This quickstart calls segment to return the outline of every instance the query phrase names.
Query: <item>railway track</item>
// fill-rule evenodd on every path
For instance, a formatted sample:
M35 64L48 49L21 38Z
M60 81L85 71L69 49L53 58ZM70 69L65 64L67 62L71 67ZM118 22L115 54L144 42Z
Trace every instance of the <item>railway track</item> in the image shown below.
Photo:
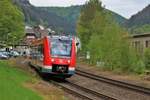
M64 81L66 82L56 82L58 81L52 78L51 80L47 80L47 78L45 81L52 83L57 86L61 87L63 89L67 92L71 94L76 95L76 96L81 98L85 100L116 100L118 99L105 95L95 91L81 86L66 80ZM42 77L35 67L35 66L30 63L27 64L34 69L36 73L38 73L39 76Z
M53 81L51 82L53 83L58 86L59 86L65 90L66 91L70 93L71 94L73 94L85 100L85 99L88 100L118 100L114 98L100 93L87 88L81 86L71 82L67 81L64 83L60 83Z
M127 89L135 91L141 93L145 94L150 95L150 88L148 88L136 85L125 82L120 81L116 80L115 80L101 76L92 74L93 73L89 73L78 69L76 69L76 74L81 76L89 78L94 80L103 82L113 85L121 87Z
M110 96L105 95L91 89L86 88L71 82L66 80L65 82L61 82L53 81L53 80L52 78L51 82L58 86L59 86L67 92L69 92L69 93L77 96L84 99L89 100L117 100L117 99ZM81 76L85 77L98 81L110 84L116 86L127 89L142 93L145 95L145 94L150 95L150 89L148 88L147 88L140 86L135 85L120 81L111 79L101 76L95 75L91 73L86 72L78 69L76 69L76 74L80 75ZM33 65L29 65L32 66L33 68Z

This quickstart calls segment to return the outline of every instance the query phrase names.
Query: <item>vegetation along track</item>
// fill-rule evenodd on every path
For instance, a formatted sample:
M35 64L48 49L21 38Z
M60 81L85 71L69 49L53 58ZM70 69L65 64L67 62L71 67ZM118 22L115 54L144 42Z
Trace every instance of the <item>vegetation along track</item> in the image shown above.
M92 74L78 69L76 69L76 74L78 74L78 75L86 77L92 79L103 82L113 85L128 89L138 92L145 94L150 95L150 88L148 88L136 85L125 82L120 81L111 79L109 78L105 78L107 77Z
M67 92L71 94L73 94L79 97L84 99L85 100L118 100L114 98L113 98L97 92L86 88L78 85L69 81L65 80L58 80L58 79L53 77L53 78L50 79L52 80L47 79L47 78L46 76L46 80L44 76L43 78L42 76L42 80L44 78L45 81L47 82L47 81L54 84L54 85L59 86ZM36 70L35 65L32 65L30 62L28 63L30 67L34 69L36 73L38 73L39 76L41 76L37 69Z
M65 90L66 91L70 93L71 94L73 94L83 99L92 100L117 100L117 99L110 97L100 93L86 88L71 82L67 81L63 83L58 82L54 81L51 82L53 83L58 86L59 86Z

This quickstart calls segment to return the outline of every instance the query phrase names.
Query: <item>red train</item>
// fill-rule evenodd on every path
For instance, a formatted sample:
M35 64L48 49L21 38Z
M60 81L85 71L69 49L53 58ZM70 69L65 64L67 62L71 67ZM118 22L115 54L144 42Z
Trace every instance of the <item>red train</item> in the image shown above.
M49 37L45 37L42 39L34 41L34 42L31 47L31 59L32 59L30 63L35 66L39 71L43 73L47 73L51 75L60 76L64 78L66 78L71 77L74 73L75 75L76 59L76 46L75 39L74 37L66 36L47 36Z

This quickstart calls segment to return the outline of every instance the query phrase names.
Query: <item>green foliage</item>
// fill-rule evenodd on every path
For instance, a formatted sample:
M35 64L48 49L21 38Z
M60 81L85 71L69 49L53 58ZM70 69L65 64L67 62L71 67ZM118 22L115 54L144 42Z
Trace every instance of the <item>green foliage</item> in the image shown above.
M96 65L97 60L100 60L101 58L100 51L101 53L100 49L101 51L100 46L100 42L97 40L100 40L100 37L95 35L92 35L88 45L89 46L88 50L90 51L90 55L92 55L90 61L91 59L91 63L95 63ZM93 44L94 44L94 45L93 46Z
M97 11L97 10L99 11L103 9L101 6L101 2L98 1L100 0L91 0L85 4L81 10L81 12L77 27L77 33L80 33L78 34L81 39L81 41L84 45L83 46L83 50L86 50L87 49L87 45L89 42L90 38L92 34L93 33L91 24L95 16L95 14Z
M19 39L23 37L21 36L24 36L24 22L23 15L18 9L16 6L14 6L10 0L1 0L0 3L0 34L1 38L0 36L0 41L5 41L7 44L9 40L9 43L12 43L14 41L17 43Z
M148 49L145 49L144 54L144 60L146 67L146 68L150 70L150 48L146 48Z
M108 70L112 70L117 71L119 70L123 72L128 72L143 73L145 68L142 61L138 58L136 53L129 45L127 38L125 38L129 35L117 24L113 18L111 13L106 12L101 6L101 2L98 1L100 0L90 0L81 11L82 11L80 17L77 29L79 37L80 37L82 43L82 47L84 50L85 51L90 51L91 57L90 62L91 60L91 63L95 64L98 62L104 64L103 68Z
M0 61L0 96L1 100L42 100L42 99L38 94L27 88L26 88L23 86L24 82L31 80L31 76L26 75L23 71L13 68L12 65L11 65L6 61Z
M64 18L67 19L68 22L75 24L79 16L81 8L81 6L71 6L69 7L38 7L41 9L50 13L54 13L59 16Z
M131 70L131 71L136 73L139 74L144 74L146 69L145 66L144 62L142 60L138 60L140 61L137 61L135 65Z
M65 20L66 18L68 22L72 24L74 25L72 26L76 26L77 21L80 15L80 11L84 9L83 8L82 6L71 6L69 7L39 7L39 9L41 9L47 12L56 14L57 15L64 18ZM125 23L126 19L125 18L113 12L106 9L105 9L108 13L112 13L113 16L116 22L120 24L123 24L124 21Z
M150 32L150 25L148 24L143 25L138 27L136 26L130 28L129 31L133 34L138 34Z

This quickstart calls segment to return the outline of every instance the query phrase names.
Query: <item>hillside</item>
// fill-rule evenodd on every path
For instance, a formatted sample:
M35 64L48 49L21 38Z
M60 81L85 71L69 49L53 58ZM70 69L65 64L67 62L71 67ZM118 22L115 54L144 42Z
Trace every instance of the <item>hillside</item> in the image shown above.
M125 21L125 25L128 29L129 27L129 29L132 33L136 33L137 35L137 33L150 32L150 4L141 11L134 15L126 22Z
M54 13L59 16L65 18L63 19L67 19L67 21L75 25L76 25L77 20L80 14L81 6L72 6L68 7L38 7L38 8L48 12L50 13Z
M82 6L78 6L62 7L36 7L30 4L28 0L13 0L22 10L25 16L25 20L26 24L33 25L38 24L42 24L52 28L53 29L59 31L57 32L61 32L63 31L69 33L75 33L76 26L77 20L80 14L80 11ZM125 18L111 11L107 10L108 12L112 13L113 16L117 23L121 24L125 22L126 20Z
M66 19L54 13L48 12L37 7L32 6L29 2L28 0L13 0L13 1L16 5L20 7L20 8L23 12L25 17L25 20L26 24L33 25L38 24L42 24L46 26L51 27L52 29L60 31L63 30L66 32L71 32L71 33L75 31L74 29L75 29L73 24L68 22Z
M38 7L41 9L47 11L51 13L53 13L57 14L57 15L62 17L66 19L71 23L75 24L76 23L78 18L80 14L80 11L82 7L82 5L78 6L74 6L66 7ZM126 19L118 14L107 9L106 10L107 12L112 14L113 18L114 16L115 21L121 25L126 21Z

